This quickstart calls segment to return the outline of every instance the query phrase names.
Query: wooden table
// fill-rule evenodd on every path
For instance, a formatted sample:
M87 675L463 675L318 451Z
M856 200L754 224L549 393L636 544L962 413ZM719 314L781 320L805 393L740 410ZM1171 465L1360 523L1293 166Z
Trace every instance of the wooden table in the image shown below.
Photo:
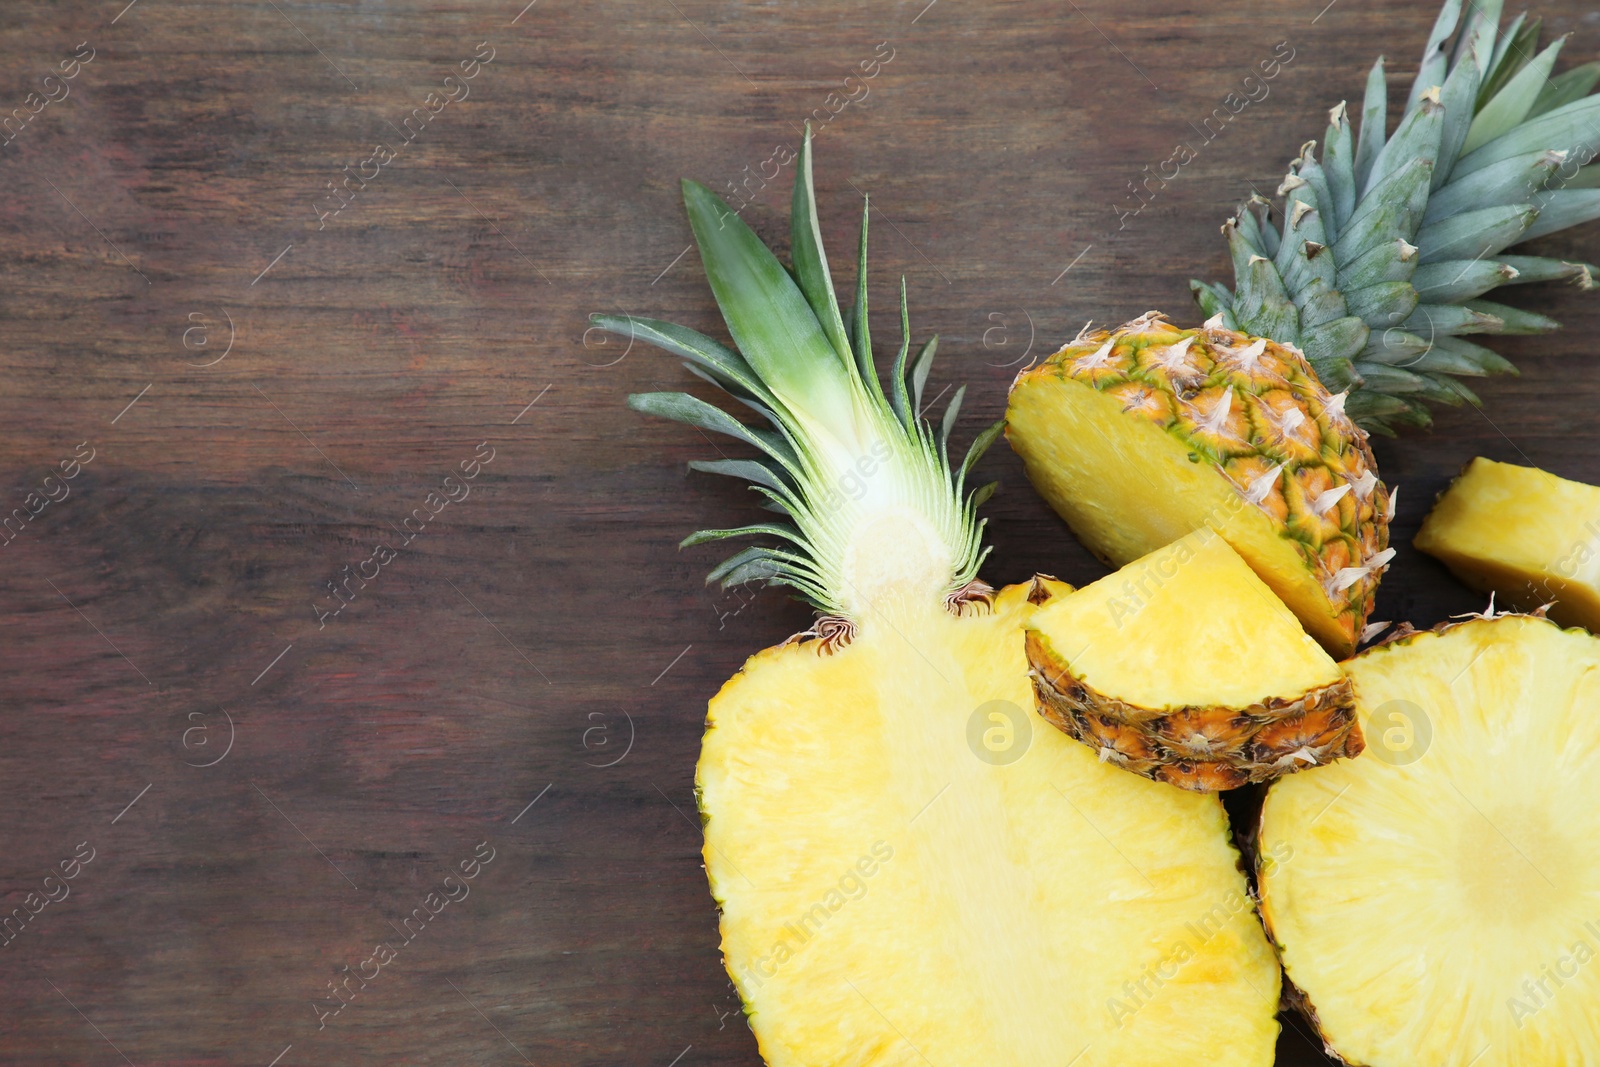
M1288 158L1385 50L1397 85L1409 82L1434 5L1155 2L810 4L493 2L30 2L6 4L0 29L0 109L25 109L0 157L0 313L4 508L20 507L63 458L93 457L0 553L0 883L9 910L61 859L92 852L64 900L48 904L0 956L0 1059L9 1064L755 1064L758 1056L720 963L691 787L706 699L748 654L804 627L805 612L779 595L720 594L701 585L718 549L676 550L685 532L751 515L748 494L724 480L685 475L685 461L715 455L699 434L627 412L624 395L688 382L674 359L588 331L591 311L642 312L720 332L677 196L680 175L743 189L757 230L783 242L791 167L768 181L813 115L823 229L843 268L865 192L873 194L878 307L905 273L918 336L943 336L932 389L968 382L966 432L997 416L1014 370L1079 330L1158 307L1192 321L1187 279L1225 276L1217 225L1252 186L1270 192ZM1600 480L1600 378L1588 356L1600 306L1570 289L1543 288L1517 298L1568 323L1557 338L1504 344L1525 374L1483 384L1487 411L1444 411L1434 432L1377 445L1385 478L1401 485L1396 562L1377 615L1427 625L1481 603L1408 545L1433 494L1477 453ZM990 507L994 581L1047 571L1081 583L1103 572L1030 491L1003 445L982 466L1005 487ZM1286 40L1294 59L1141 213L1119 219L1129 191ZM1600 26L1572 0L1539 5L1575 62L1600 48ZM1281 1063L1323 1063L1296 1023L1286 1026ZM336 1016L330 982L378 971ZM1592 229L1546 242L1561 254L1594 257ZM71 82L41 80L78 51Z

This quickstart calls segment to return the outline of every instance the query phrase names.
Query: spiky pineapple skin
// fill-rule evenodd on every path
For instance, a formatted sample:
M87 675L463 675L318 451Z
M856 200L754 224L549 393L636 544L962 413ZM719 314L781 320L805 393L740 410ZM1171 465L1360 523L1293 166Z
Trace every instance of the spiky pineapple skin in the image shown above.
M1304 631L1294 616L1221 536L1200 529L1053 603L1028 620L1025 645L1038 711L1047 720L1094 751L1099 761L1192 791L1213 792L1262 781L1357 754L1363 749L1350 683L1336 663Z
M1046 720L1129 771L1196 792L1213 792L1271 780L1301 769L1359 755L1364 743L1353 711L1350 682L1342 679L1291 698L1270 698L1242 708L1220 705L1148 708L1099 692L1071 671L1039 631L1028 631L1027 646L1038 710Z
M1189 451L1191 461L1211 468L1231 486L1239 501L1265 516L1326 594L1326 621L1312 618L1265 573L1261 575L1296 611L1308 628L1338 659L1353 653L1370 614L1388 546L1389 492L1377 476L1367 435L1342 410L1298 349L1210 324L1197 330L1176 327L1153 311L1112 331L1089 332L1018 376L1011 392L1084 384L1119 401L1123 416L1156 426ZM1157 489L1104 472L1124 507L1137 508L1140 495ZM1039 461L1025 436L1008 424L1007 435L1036 484L1041 484ZM1090 539L1087 547L1117 566L1130 561ZM1206 525L1229 537L1218 516L1194 516L1195 528ZM1246 546L1233 545L1255 566ZM1326 495L1351 487L1331 503ZM1351 571L1364 568L1366 573L1350 582Z

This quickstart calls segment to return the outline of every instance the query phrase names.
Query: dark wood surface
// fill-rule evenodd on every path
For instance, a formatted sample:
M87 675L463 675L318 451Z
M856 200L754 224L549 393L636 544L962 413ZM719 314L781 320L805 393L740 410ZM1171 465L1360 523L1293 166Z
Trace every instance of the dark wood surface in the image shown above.
M777 593L740 597L701 586L717 549L676 550L685 532L750 516L749 495L725 480L685 474L685 461L716 455L697 433L626 412L624 395L688 382L674 359L586 332L591 311L643 312L721 332L677 199L681 175L726 188L798 144L801 121L856 95L819 133L817 173L823 228L843 273L865 191L873 195L878 308L906 274L917 336L942 335L933 388L969 382L967 431L998 415L1014 368L1095 321L1120 321L1154 306L1193 321L1187 279L1224 275L1218 225L1241 194L1274 187L1283 165L1385 51L1397 86L1409 83L1434 4L1306 3L723 3L398 3L33 1L0 12L0 116L19 106L82 41L94 54L0 153L0 511L58 494L0 554L0 889L9 912L76 850L94 857L0 954L0 1059L9 1064L754 1064L759 1060L720 961L691 791L705 702L747 655L805 626L804 612ZM1507 342L1524 375L1483 384L1487 409L1444 412L1435 432L1377 446L1383 475L1401 486L1396 561L1377 615L1428 625L1480 603L1408 544L1432 496L1478 453L1600 481L1600 376L1590 355L1600 304L1568 288L1517 294L1569 324L1555 339ZM995 582L1047 571L1081 583L1103 572L1033 495L1003 444L982 465L1004 488L989 508ZM1120 224L1130 182L1167 158L1282 40L1295 57L1149 206ZM486 442L494 457L407 545L396 527ZM320 1023L315 1004L382 941L403 946L341 1013ZM1548 31L1571 32L1569 63L1600 50L1600 22L1565 0L1542 5ZM407 144L403 120L465 60L493 54ZM763 236L784 240L790 166L745 212ZM380 141L396 153L335 217L326 183L358 171ZM395 928L447 884L459 895L407 943ZM328 586L363 568L374 577L336 617ZM1324 1062L1291 1024L1280 1062ZM84 441L94 456L69 482L45 480ZM1594 227L1545 244L1593 259Z

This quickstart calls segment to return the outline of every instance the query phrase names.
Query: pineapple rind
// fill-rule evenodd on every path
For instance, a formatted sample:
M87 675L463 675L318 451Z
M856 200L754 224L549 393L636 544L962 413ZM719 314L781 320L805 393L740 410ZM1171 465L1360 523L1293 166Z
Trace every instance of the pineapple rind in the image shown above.
M1094 750L1103 761L1198 792L1232 788L1358 753L1361 747L1349 682L1325 652L1307 636L1293 616L1220 536L1201 529L1042 609L1028 622L1026 646L1040 715Z
M1021 629L1043 591L1065 589L1056 582L1004 589L991 612L956 617L942 610L891 612L865 620L853 641L827 656L814 640L760 652L711 702L698 782L706 836L704 859L722 915L723 955L747 1008L762 1054L772 1067L935 1063L950 1067L1077 1062L1077 1067L1271 1064L1276 1037L1277 973L1216 800L1160 786L1099 764L1085 748L1031 718ZM971 716L992 701L1010 701L1032 720L1031 744L1014 763L987 763L968 748Z
M1600 867L1592 842L1600 831L1594 769L1600 759L1600 722L1590 712L1600 698L1600 640L1534 616L1482 616L1422 633L1407 631L1346 664L1369 726L1370 753L1362 759L1278 782L1269 792L1260 820L1259 853L1274 858L1258 867L1263 919L1283 958L1286 971L1330 1048L1347 1062L1378 1067L1471 1061L1477 1066L1597 1067L1600 1057Z
M1053 725L1092 748L1102 760L1148 778L1200 792L1215 792L1261 781L1359 754L1363 746L1348 679L1341 679L1290 698L1270 698L1239 707L1227 705L1188 705L1147 708L1101 693L1074 674L1038 631L1029 631L1028 653L1035 670L1034 686L1038 712Z
M1115 330L1089 333L1018 376L1011 390L1007 434L1033 482L1094 552L1120 566L1198 528L1209 527L1222 535L1336 658L1353 654L1387 560L1390 493L1378 479L1366 435L1343 413L1341 400L1328 394L1298 350L1215 326L1183 331L1152 312ZM1118 478L1116 469L1076 470L1072 461L1112 441L1124 465L1150 464L1169 451L1200 470L1163 470L1154 477ZM1070 391L1085 386L1119 402L1121 414L1162 431L1135 445L1114 421L1119 410L1106 403L1091 409ZM1073 424L1064 412L1071 405L1099 434Z

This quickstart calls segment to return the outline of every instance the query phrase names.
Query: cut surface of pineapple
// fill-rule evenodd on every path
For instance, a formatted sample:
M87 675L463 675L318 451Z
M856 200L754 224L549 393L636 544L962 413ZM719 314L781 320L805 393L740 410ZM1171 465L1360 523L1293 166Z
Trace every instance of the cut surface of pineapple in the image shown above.
M1039 610L1028 623L1027 647L1039 710L1045 718L1096 750L1101 759L1147 776L1202 791L1234 787L1352 754L1360 745L1348 684L1338 666L1302 628L1295 617L1218 533L1202 528Z
M1563 479L1540 469L1501 463L1478 456L1463 471L1434 505L1413 544L1443 562L1466 584L1477 591L1498 593L1503 603L1529 611L1547 603L1550 617L1561 623L1600 631L1600 487Z
M1529 616L1498 616L1407 637L1364 653L1347 665L1368 730L1370 748L1363 758L1283 780L1270 789L1260 822L1260 850L1277 858L1261 870L1262 909L1288 971L1330 1046L1349 1063L1381 1067L1455 1063L1592 1067L1600 1062L1600 808L1600 639Z
M1035 487L1095 554L1113 566L1124 565L1195 530L1208 528L1219 532L1299 618L1304 627L1339 659L1354 652L1386 561L1389 495L1377 478L1365 435L1352 423L1298 353L1275 343L1220 328L1180 329L1153 313L1113 331L1092 333L1019 375L1011 390L1006 433Z
M685 183L686 206L705 270L737 349L677 325L629 316L600 316L600 325L654 342L761 414L769 428L748 424L687 393L634 393L631 407L734 437L763 456L695 464L748 482L785 521L695 532L684 545L746 537L764 538L711 570L711 582L785 584L819 610L811 641L791 641L753 657L711 702L697 780L708 876L721 912L723 958L745 1001L762 1053L771 1065L1115 1065L1270 1063L1275 1038L1278 974L1215 798L1187 796L1109 768L1031 715L1022 625L1035 606L1065 589L1045 578L995 594L976 574L986 552L977 510L994 486L967 487L967 477L1001 426L979 432L959 461L950 440L965 389L957 389L936 425L922 397L936 345L930 339L912 361L904 284L901 290L901 344L885 386L868 335L865 204L854 309L842 317L817 226L809 128L801 145L792 205L791 266L782 265L732 209L701 184Z
M1033 718L1021 629L1042 596L1066 587L1042 581L1003 590L983 614L886 609L863 620L853 642L823 656L812 641L760 652L713 700L698 775L707 871L721 909L722 949L768 1064L797 1065L1040 1065L1270 1064L1277 1031L1278 970L1254 913L1218 801L1149 782L1097 762L1089 750Z

